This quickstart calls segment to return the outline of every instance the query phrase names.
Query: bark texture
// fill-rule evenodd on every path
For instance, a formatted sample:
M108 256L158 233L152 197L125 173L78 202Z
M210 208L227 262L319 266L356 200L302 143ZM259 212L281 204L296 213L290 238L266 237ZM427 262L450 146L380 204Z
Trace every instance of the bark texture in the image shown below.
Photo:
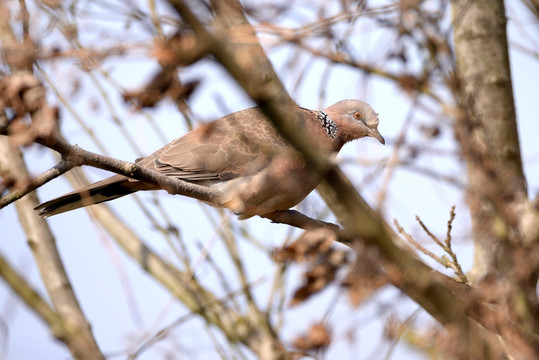
M512 242L514 236L518 231L518 216L521 206L527 199L527 186L523 171L518 137L508 52L505 9L503 0L452 0L455 47L462 112L457 120L455 132L462 149L462 155L467 162L469 185L468 198L473 224L473 230L476 249L472 278L479 279L488 273L496 272L502 266L501 261L504 245Z

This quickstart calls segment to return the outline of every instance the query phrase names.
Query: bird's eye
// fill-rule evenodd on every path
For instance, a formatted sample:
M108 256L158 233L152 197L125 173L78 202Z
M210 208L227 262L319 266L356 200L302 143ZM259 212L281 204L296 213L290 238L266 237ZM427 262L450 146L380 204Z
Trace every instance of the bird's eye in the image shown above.
M356 120L361 120L362 118L362 113L360 112L355 112L353 115Z

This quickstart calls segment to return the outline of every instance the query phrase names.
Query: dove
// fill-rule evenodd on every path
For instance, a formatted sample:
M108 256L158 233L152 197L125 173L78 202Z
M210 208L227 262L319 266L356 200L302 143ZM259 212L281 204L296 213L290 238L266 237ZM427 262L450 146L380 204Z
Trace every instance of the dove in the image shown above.
M232 113L200 127L174 140L152 154L136 161L138 165L157 172L189 182L209 187L218 194L210 205L231 209L241 220L257 215L263 215L280 210L288 210L302 201L322 181L322 175L311 172L303 158L288 141L282 137L259 108L255 107ZM345 143L364 137L372 137L385 145L385 141L378 130L379 116L367 103L360 100L342 100L322 110L297 109L296 114L302 133L316 143L323 154L328 156L338 153ZM35 208L41 216L46 217L83 207L115 199L142 190L159 190L159 185L142 182L119 174L108 178L41 204Z

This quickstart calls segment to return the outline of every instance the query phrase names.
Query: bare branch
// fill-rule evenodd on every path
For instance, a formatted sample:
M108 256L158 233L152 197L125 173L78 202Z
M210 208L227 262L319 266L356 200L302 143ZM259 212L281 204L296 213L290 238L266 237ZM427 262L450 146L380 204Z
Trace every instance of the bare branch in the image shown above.
M69 348L75 358L82 359L99 359L103 357L92 334L90 326L83 314L66 273L55 243L54 238L44 219L39 218L33 209L38 203L36 193L31 193L18 200L15 204L20 220L30 244L31 249L38 265L42 279L55 309L62 320L71 328L77 329L77 332L66 332L67 337L62 339ZM13 177L21 179L28 178L28 173L20 152L12 148L6 137L0 136L0 153L4 154L0 158L0 171L10 173Z
M416 216L416 220L419 224L425 233L440 247L445 250L446 247L445 246L428 228L423 222L417 214Z
M79 330L73 327L48 305L46 301L27 283L7 261L4 257L0 255L0 276L11 288L31 309L37 313L44 322L46 322L54 336L62 341L69 342L71 338L76 338L76 334Z
M65 333L66 337L62 339L75 359L100 359L104 358L92 333L90 325L87 321L71 286L56 246L55 239L45 221L37 216L33 210L38 204L37 196L32 192L15 203L19 218L24 230L44 284L55 310L60 317L69 327L77 330ZM15 81L1 81L3 89L0 102L2 113L7 105L13 107L17 116L22 117L28 113L33 115L29 140L27 134L23 134L26 141L32 141L41 136L49 136L55 129L57 114L54 108L48 106L46 101L44 92L38 81L36 82L30 74L25 72L18 72ZM5 136L0 136L0 172L10 174L13 178L22 179L28 179L29 175L22 155ZM0 37L2 45L16 46L20 45L11 27L3 21L0 27ZM7 63L12 70L24 68L32 68L32 56L19 63ZM33 47L33 44L26 35L23 45ZM0 13L9 14L3 3L0 3ZM23 16L27 16L25 3L21 0ZM4 114L2 114L2 131L6 127ZM16 144L25 143L21 141Z
M394 226L395 225L399 233L400 234L411 244L417 249L426 255L430 257L442 265L447 268L452 267L450 263L445 259L438 256L431 252L416 241L415 240L411 235L405 232L405 231L395 218L394 222Z
M264 335L270 326L267 319L262 323L260 318L255 321L250 317L241 315L226 305L226 299L220 300L204 287L193 277L191 270L181 271L165 261L151 249L113 212L106 206L94 206L87 209L104 227L128 255L167 289L179 300L193 312L202 315L207 322L220 328L227 337L233 341L242 343L251 348L254 352L263 354L268 338ZM281 346L276 338L273 346Z
M455 206L453 205L450 211L450 217L447 223L447 229L445 242L445 246L443 248L451 257L454 265L456 274L463 283L470 284L466 276L462 270L460 263L458 262L457 255L452 249L451 236L452 225L456 215L455 210Z
M301 229L308 230L321 227L326 227L330 229L336 231L341 229L338 225L314 219L307 216L295 210L287 210L283 211L277 211L266 214L260 216L266 218L270 220L275 223L284 224L290 225Z
M39 176L32 179L24 183L23 187L17 189L12 191L7 195L1 198L0 199L0 209L6 206L19 199L50 181L62 175L73 167L65 161L61 161L56 165L47 171Z
M220 195L215 192L207 187L190 183L176 178L170 177L129 162L119 160L87 151L77 146L70 145L59 139L36 139L37 142L59 152L73 166L88 165L146 182L157 184L171 194L177 194L191 197L203 201L211 202L214 197Z
M320 187L322 195L345 229L356 239L361 239L370 245L377 247L389 263L383 264L388 268L388 272L399 276L390 277L393 283L404 291L443 324L447 325L452 324L462 329L468 343L468 335L472 330L474 342L483 343L487 340L470 324L470 319L465 316L462 304L446 286L453 280L443 280L442 274L434 274L430 268L394 244L393 240L382 220L365 202L338 168L332 165L330 160L320 155L315 146L296 129L292 102L272 69L271 65L258 44L253 31L241 11L241 5L234 1L220 2L215 13L228 31L236 31L231 37L218 37L207 31L190 10L183 1L169 1L201 39L212 41L211 51L229 72L266 114L283 136L291 142L304 156L312 170L327 174ZM218 17L224 13L230 14L224 20ZM405 280L401 276L402 272L408 275Z

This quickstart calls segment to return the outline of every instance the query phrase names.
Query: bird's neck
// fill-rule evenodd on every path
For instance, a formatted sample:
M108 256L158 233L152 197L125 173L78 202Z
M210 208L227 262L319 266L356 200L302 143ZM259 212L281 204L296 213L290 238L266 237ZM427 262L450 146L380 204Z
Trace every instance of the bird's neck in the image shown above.
M336 137L338 132L338 128L337 124L333 121L327 113L322 110L318 110L317 114L317 118L321 127L333 141Z
M331 117L328 113L322 110L318 110L316 115L323 134L321 140L325 143L327 148L333 151L338 152L347 141L343 137L342 130L337 124ZM320 144L322 148L322 144L318 143Z

